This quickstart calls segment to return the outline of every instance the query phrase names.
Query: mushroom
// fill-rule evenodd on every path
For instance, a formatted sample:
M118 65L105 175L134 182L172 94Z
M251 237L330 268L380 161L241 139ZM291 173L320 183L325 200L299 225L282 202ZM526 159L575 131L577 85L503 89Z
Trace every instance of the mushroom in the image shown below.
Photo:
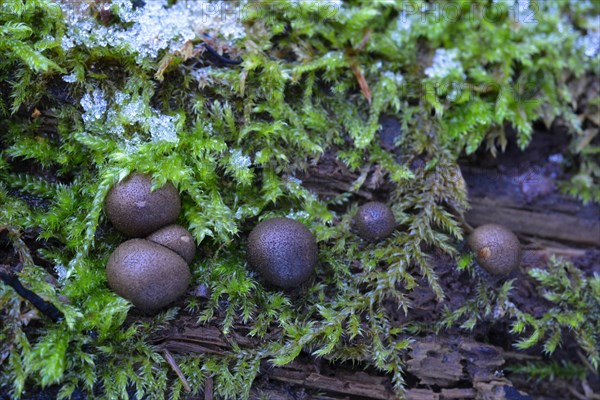
M369 202L359 207L356 215L354 219L354 226L359 236L368 241L376 242L387 237L392 234L396 227L396 223L395 218L390 208L385 203L375 202Z
M468 244L474 253L477 261L481 267L491 274L497 276L503 276L508 274L520 264L521 256L521 247L517 236L510 230L500 225L494 224L488 224L477 227L471 234L468 240Z
M150 174L133 173L110 189L105 201L105 212L116 229L131 237L144 237L157 230L176 221L181 209L181 203L178 191L172 184L168 183L155 191L151 191L152 179Z
M287 218L273 218L259 223L251 232L248 239L247 258L250 266L257 270L268 282L282 288L290 288L300 284L309 278L317 262L317 256L318 250L315 238L309 230L300 222Z
M107 266L108 285L118 294L128 300L145 313L153 313L170 304L185 293L191 280L191 275L186 261L175 252L162 245L143 239L131 239L118 246L109 258Z
M149 235L146 239L164 246L175 252L179 255L189 264L191 263L194 257L196 248L195 245L194 240L190 232L180 225L172 224L158 230Z

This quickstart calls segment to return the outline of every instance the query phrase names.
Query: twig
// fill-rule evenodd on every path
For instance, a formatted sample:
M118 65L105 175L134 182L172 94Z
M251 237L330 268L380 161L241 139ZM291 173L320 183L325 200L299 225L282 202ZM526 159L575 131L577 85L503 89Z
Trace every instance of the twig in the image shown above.
M164 349L163 352L163 356L168 363L172 369L177 375L180 380L181 381L185 391L189 393L190 391L191 393L191 388L187 380L180 369L176 361L170 352L166 349Z
M238 65L242 63L244 61L241 59L237 60L233 60L226 57L225 57L217 52L214 48L206 43L203 43L203 45L209 55L217 60L217 61L226 65Z
M594 400L596 400L600 399L600 395L599 394L595 394L593 389L589 386L589 384L585 378L582 382L582 387L584 391L586 398Z
M357 53L362 52L365 48L368 42L373 31L372 29L367 29L365 32L363 37L361 41L357 47L356 50Z
M600 374L599 373L598 369L593 366L588 359L579 349L577 352L577 354L580 359L588 368L594 375L598 376Z
M204 395L204 399L207 400L213 400L213 380L211 376L208 376L206 382L205 381Z
M508 359L525 360L540 360L541 358L542 357L529 355L528 354L524 354L516 352L505 351L504 353L503 351L504 358Z
M1 272L0 273L0 279L6 284L12 287L15 291L15 292L28 301L43 314L49 317L53 322L57 322L64 318L64 314L52 304L44 300L38 295L32 291L24 287L16 276Z
M579 400L589 400L586 396L577 391L576 389L571 386L567 386L568 391Z

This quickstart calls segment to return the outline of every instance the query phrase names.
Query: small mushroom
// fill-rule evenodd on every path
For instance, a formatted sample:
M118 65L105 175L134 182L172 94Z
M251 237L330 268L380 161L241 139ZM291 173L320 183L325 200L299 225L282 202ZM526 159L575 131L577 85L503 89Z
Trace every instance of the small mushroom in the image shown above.
M514 269L519 266L521 258L521 247L517 236L510 230L500 225L494 224L487 224L477 227L471 234L468 240L468 245L475 254L476 259L480 266L492 275L499 276L503 276L508 274Z
M248 239L247 258L250 266L257 270L268 282L282 288L289 288L299 285L310 277L317 262L317 256L318 250L315 238L309 230L300 222L287 218L273 218L259 223L251 232Z
M185 260L176 253L166 247L144 239L131 239L118 246L109 258L107 266L108 285L118 294L128 300L145 313L153 313L175 301L186 292L191 279L189 268Z
M158 230L149 235L146 239L164 246L174 251L182 257L189 264L191 263L194 257L196 248L192 235L183 226L172 224Z
M359 236L368 241L376 242L387 237L392 234L396 227L396 222L392 211L386 204L379 202L369 202L359 207L356 215L354 219L354 226Z
M181 210L181 203L178 191L172 184L168 183L155 191L151 191L152 179L150 174L133 173L110 189L105 201L105 212L116 229L131 237L144 237L160 228L175 222Z

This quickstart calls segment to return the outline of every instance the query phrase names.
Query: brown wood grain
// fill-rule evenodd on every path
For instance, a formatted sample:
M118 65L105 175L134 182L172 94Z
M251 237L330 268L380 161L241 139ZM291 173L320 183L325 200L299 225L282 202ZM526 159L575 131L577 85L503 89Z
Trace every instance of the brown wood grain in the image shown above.
M589 218L584 218L558 212L549 212L542 209L527 210L514 208L514 204L504 202L504 205L496 200L487 198L471 199L471 208L466 215L467 222L475 226L490 223L500 223L517 233L583 245L600 246L600 221Z

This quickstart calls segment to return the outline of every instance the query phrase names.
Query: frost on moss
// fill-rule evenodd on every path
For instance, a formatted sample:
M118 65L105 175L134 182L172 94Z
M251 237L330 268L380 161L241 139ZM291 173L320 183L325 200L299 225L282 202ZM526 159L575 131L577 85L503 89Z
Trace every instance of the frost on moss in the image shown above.
M408 2L330 1L210 3L212 12L185 1L148 1L144 7L128 1L88 2L4 0L13 12L0 15L1 148L0 169L0 225L11 228L11 243L23 263L20 280L61 309L66 319L58 325L42 323L28 336L23 316L32 309L4 285L0 286L2 314L0 354L11 354L3 363L0 384L18 397L25 387L58 383L65 399L78 387L91 393L101 387L104 398L125 398L128 385L154 399L169 390L173 399L183 397L181 383L170 378L168 365L153 345L153 335L183 315L230 332L250 332L261 344L255 348L236 347L226 355L177 356L177 361L197 394L208 376L214 376L216 396L234 399L248 392L263 360L279 366L292 361L303 351L332 360L351 360L389 373L399 394L403 390L402 358L414 336L461 325L466 328L495 313L508 314L524 333L537 330L555 343L558 328L573 326L584 351L598 341L579 320L548 319L555 327L544 331L541 320L503 309L511 284L489 291L482 289L465 310L444 321L397 322L391 312L411 313L410 293L419 285L430 289L438 302L446 296L432 262L435 250L455 256L463 234L456 216L467 208L466 191L455 160L482 147L499 152L506 142L505 126L515 126L520 146L526 147L533 133L532 123L540 118L564 118L572 129L575 151L564 156L581 162L576 180L564 189L588 199L598 199L598 166L593 157L598 148L585 143L585 127L580 127L564 76L582 77L598 68L598 54L588 56L587 37L596 33L586 18L599 9L577 2L499 2L496 18L441 18L432 2ZM122 240L103 216L102 203L111 186L134 170L152 173L157 188L169 179L183 194L181 224L188 227L204 251L192 268L195 283L211 287L207 303L193 297L150 320L126 320L131 305L108 290L104 271L107 257ZM284 215L304 222L318 239L321 260L315 276L298 296L265 289L259 277L245 267L244 239L257 220ZM364 244L350 231L351 217L357 208L355 194L373 170L393 184L388 200L402 229L376 246ZM322 199L304 187L299 175L327 152L359 176L351 191ZM377 139L381 113L396 117L402 128L400 158L381 148ZM557 299L563 313L586 308L589 300ZM535 24L513 20L514 7L526 13L537 9ZM20 235L35 235L45 246L29 250ZM489 2L458 2L466 15L483 7ZM476 308L480 298L500 306L489 311ZM15 169L15 162L25 160L33 167L26 174ZM587 280L583 288L596 287L596 280ZM221 61L242 58L240 66ZM222 59L208 53L209 45Z
M228 11L233 4L225 1L195 3L188 1L181 1L170 4L165 0L150 1L137 6L129 0L119 0L108 3L99 2L95 4L86 2L62 0L60 2L68 23L68 28L62 40L63 49L68 50L78 46L84 46L91 49L99 47L118 48L125 48L135 53L137 61L156 59L162 50L173 52L181 49L186 42L197 39L199 35L218 35L230 40L242 39L245 35L243 24ZM113 13L119 20L119 24L104 26L89 18L90 11ZM94 6L100 9L91 10Z

